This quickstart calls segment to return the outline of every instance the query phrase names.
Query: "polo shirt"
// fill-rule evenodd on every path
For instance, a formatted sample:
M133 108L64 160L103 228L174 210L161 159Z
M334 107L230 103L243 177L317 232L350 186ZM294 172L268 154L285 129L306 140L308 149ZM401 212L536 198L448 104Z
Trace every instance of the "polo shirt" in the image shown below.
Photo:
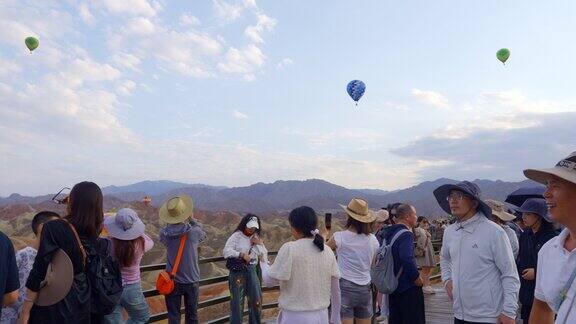
M568 229L564 229L559 236L553 238L542 247L538 254L538 270L536 279L535 298L547 303L551 309L557 313L556 323L576 323L576 280L572 283L560 308L556 309L561 295L561 291L565 286L576 269L576 249L569 251L564 248L564 243L569 233Z

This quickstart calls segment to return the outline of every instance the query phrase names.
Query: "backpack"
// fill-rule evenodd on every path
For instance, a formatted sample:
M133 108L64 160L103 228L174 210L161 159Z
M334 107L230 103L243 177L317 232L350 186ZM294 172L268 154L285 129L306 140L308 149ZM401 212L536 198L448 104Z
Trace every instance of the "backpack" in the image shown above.
M397 275L394 274L394 261L392 251L392 247L396 240L403 234L410 231L406 229L400 229L393 237L389 245L385 239L377 254L373 265L371 268L371 280L379 292L383 294L390 294L395 291L398 285L398 279L402 272L402 268L401 267Z
M122 293L122 277L119 262L112 257L111 253L111 242L107 239L99 239L86 245L87 249L87 264L86 273L90 287L91 293L91 313L95 314L106 315L112 313L116 306L120 304L120 300Z

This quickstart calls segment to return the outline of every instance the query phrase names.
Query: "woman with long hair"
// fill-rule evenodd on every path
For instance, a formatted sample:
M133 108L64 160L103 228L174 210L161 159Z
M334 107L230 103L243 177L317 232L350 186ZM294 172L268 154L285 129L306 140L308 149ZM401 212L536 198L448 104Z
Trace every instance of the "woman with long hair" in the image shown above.
M104 323L116 324L123 323L121 308L125 309L129 317L126 323L131 324L147 323L150 316L149 308L145 298L142 292L140 274L140 263L144 253L148 251L153 247L154 243L151 238L145 234L145 225L140 219L135 211L129 208L123 208L118 211L114 217L109 217L104 220L104 226L112 242L112 251L114 256L120 263L123 287L120 303L111 314L104 316Z
M98 316L91 319L90 308L90 290L87 277L85 272L86 256L82 242L92 242L96 241L101 230L103 218L103 198L101 190L94 182L82 182L75 185L70 193L67 209L67 215L64 220L52 220L44 225L41 234L39 247L35 261L26 284L27 290L19 323L99 323ZM52 258L58 250L63 250L72 262L74 278L71 289L63 299L50 306L40 306L34 304Z
M282 324L298 323L302 324L331 323L340 323L340 295L338 279L340 275L334 254L331 249L326 247L318 229L318 220L315 212L311 207L303 206L290 211L289 220L294 241L283 244L279 251L274 263L269 266L266 256L261 257L262 277L266 286L280 285L279 312L277 323ZM332 315L329 321L328 305L332 305Z
M423 293L428 294L434 294L435 292L430 285L430 277L432 269L436 267L435 255L430 232L429 229L430 224L427 218L423 216L419 216L417 219L417 224L414 230L416 245L414 252L418 266L421 267L421 275L423 282Z
M258 261L261 255L265 255L267 252L260 238L261 228L261 221L256 215L248 214L241 219L236 229L226 242L223 253L227 261L226 265L229 270L229 288L231 296L230 306L231 312L230 320L232 324L241 324L243 321L244 301L246 297L248 298L249 318L249 324L259 324L261 321L261 284L257 273Z
M365 200L358 198L353 198L347 206L342 206L348 217L344 231L335 232L332 238L326 244L337 252L339 269L341 274L340 280L341 300L340 316L343 324L351 324L355 322L361 324L370 324L373 312L370 269L380 245L373 232L373 224L376 219L375 214L370 211Z

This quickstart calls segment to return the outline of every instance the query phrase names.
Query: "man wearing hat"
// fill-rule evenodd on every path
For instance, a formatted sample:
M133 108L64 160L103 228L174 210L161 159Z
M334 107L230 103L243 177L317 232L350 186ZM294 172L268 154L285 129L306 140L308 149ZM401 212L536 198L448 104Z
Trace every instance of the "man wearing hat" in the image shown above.
M176 259L180 243L180 238L184 235L186 239L179 268L175 276L175 287L173 292L165 297L168 314L169 324L179 324L181 316L180 311L183 296L185 303L185 313L186 323L198 323L197 310L198 304L200 275L198 259L198 247L201 242L205 240L206 235L200 223L193 219L193 203L190 197L183 195L171 198L167 202L163 204L159 211L160 220L168 225L161 230L160 235L160 241L167 246L167 258L166 271L171 272Z
M515 259L517 258L519 251L519 246L518 237L516 233L508 224L509 222L514 220L515 216L507 212L506 209L507 209L504 203L496 200L486 199L485 201L491 209L492 213L491 220L503 228L507 235L509 239L511 246L514 258Z
M576 323L576 287L574 283L576 276L576 151L564 159L557 163L555 167L547 169L530 169L523 171L526 177L547 186L544 196L552 220L565 226L561 233L544 244L538 254L536 285L534 295L534 300L530 317L530 323L537 324L560 323Z
M444 233L441 254L441 264L442 280L449 296L453 301L453 307L455 319L454 323L496 323L511 324L515 323L518 293L520 284L509 239L505 232L500 226L489 220L492 214L492 210L480 197L480 189L473 183L464 181L456 184L446 184L434 190L434 194L442 209L456 218L457 222L447 227Z
M545 199L539 198L530 198L523 203L519 210L522 215L523 220L528 228L524 231L520 237L520 245L519 254L517 261L518 272L520 275L521 284L519 296L519 300L522 306L520 314L524 324L528 324L534 299L535 283L538 256L538 252L545 243L554 237L558 235L552 224L548 214L548 210Z

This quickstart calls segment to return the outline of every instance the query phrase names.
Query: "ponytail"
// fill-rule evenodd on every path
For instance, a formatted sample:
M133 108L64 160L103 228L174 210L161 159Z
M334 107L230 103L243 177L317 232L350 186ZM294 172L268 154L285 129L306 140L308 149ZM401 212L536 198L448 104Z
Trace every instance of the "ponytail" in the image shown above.
M299 231L304 237L313 238L313 243L320 251L324 251L324 238L320 234L320 232L317 228L318 222L317 217L315 212L312 208L305 206L301 206L291 211L289 217L289 221L292 227Z

